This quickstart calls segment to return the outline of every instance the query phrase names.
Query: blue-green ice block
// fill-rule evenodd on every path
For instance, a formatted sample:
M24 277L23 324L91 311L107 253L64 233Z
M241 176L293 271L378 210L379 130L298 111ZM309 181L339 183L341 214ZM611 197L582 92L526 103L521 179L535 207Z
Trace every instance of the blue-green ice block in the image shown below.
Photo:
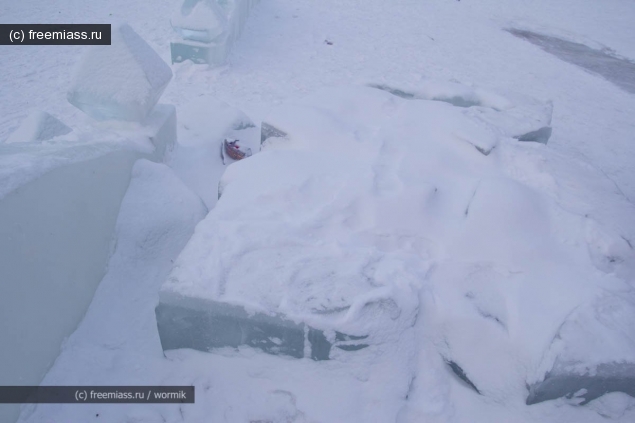
M305 357L305 345L308 346L306 354L315 360L329 360L331 345L322 331L306 327L304 323L297 323L279 316L271 316L260 313L248 314L243 307L216 301L183 298L175 301L162 301L155 310L160 338L164 350L187 348L208 352L216 348L246 346L260 349L271 354L280 354L300 358Z

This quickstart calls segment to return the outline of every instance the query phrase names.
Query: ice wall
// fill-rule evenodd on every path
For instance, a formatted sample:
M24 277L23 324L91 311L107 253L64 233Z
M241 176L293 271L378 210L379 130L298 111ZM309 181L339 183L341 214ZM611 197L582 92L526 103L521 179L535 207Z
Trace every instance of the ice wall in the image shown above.
M81 320L106 269L111 250L112 237L120 205L129 183L133 164L141 157L162 162L165 151L171 148L176 136L176 114L173 106L162 105L156 108L139 134L131 133L129 138L146 138L147 146L123 139L95 144L67 143L61 141L44 148L36 143L0 144L0 272L0 337L3 341L0 350L0 385L37 385L56 358L63 340L73 332ZM1 405L0 421L15 421L19 405Z

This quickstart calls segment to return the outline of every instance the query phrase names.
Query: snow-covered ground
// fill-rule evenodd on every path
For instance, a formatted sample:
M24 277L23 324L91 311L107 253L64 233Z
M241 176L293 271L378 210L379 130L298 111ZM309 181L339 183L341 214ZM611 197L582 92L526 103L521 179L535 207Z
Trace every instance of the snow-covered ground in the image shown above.
M627 0L498 1L260 0L223 68L209 69L186 62L171 66L174 77L160 101L177 105L179 143L164 165L138 161L116 225L116 246L106 274L82 323L66 343L43 383L51 385L196 385L195 405L24 405L20 423L78 422L574 422L635 421L635 400L623 393L611 393L580 407L564 398L527 406L527 385L539 380L555 364L573 358L593 365L611 360L633 362L633 330L628 325L635 283L635 95L504 31L514 27L554 36L635 60L635 4ZM370 347L318 362L271 355L245 347L204 353L190 350L162 351L154 314L162 285L164 291L241 304L261 312L283 313L325 330L342 329L369 336ZM65 101L81 46L0 46L0 141L7 139L32 109L47 111L78 132L95 133L93 121ZM181 3L173 0L135 1L25 0L0 4L0 23L86 23L125 21L169 63L169 42L175 36L168 20ZM263 118L287 131L290 139L269 143L264 151L230 167L223 180L223 197L216 207L219 180L224 170L218 153L222 136L238 137L256 149ZM525 104L526 95L553 112L548 145L514 142L515 129L533 119L543 126L542 112L523 114L520 121L500 116ZM449 87L463 87L484 109L483 113L430 99ZM447 363L459 364L479 394L452 373ZM368 84L414 92L416 99L403 99ZM590 347L601 331L604 348ZM587 354L572 350L571 345L589 347Z

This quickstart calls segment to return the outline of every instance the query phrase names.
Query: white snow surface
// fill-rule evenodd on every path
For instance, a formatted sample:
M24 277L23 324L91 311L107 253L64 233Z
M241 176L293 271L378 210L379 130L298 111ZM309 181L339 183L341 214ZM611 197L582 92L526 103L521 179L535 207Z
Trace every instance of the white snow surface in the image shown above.
M621 323L631 315L628 301L620 300L604 321L594 318L595 305L631 292L635 274L635 237L634 96L503 31L514 26L558 36L635 59L635 4L626 0L446 1L348 1L270 0L255 7L224 68L206 69L186 62L173 67L175 77L162 99L178 106L180 144L168 162L174 173L160 165L141 166L119 216L118 247L84 322L70 338L43 383L111 385L194 384L198 392L196 405L25 405L20 422L369 422L635 422L635 400L615 392L579 408L562 399L526 407L526 382L540 379L563 346L550 343L561 329L570 330L577 345L588 347L596 332L633 333ZM182 350L162 353L153 316L159 288L167 278L166 291L243 303L252 310L281 311L324 328L345 328L372 334L373 345L363 351L341 353L326 363L271 356L246 348L206 353ZM64 100L82 46L0 46L0 140L8 138L34 104L73 126L73 134L91 125L82 114ZM128 22L164 60L168 62L173 0L82 2L78 0L26 0L0 5L0 23L45 23ZM222 199L202 223L173 268L173 263L206 210L193 191L212 209L221 173L219 147L239 113L225 103L242 110L256 124L266 118L288 130L289 138L268 141L264 151L227 167ZM49 168L86 155L83 145L75 154L48 154L57 146L0 145L1 196ZM511 141L512 128L545 120L551 99L553 135L548 146ZM594 349L583 358L593 364L612 357L631 358L627 339L610 337L611 355ZM420 99L405 100L379 90L349 85L370 83L419 92ZM463 109L430 99L455 91L480 104ZM455 360L483 393L479 396L449 371L443 360ZM507 127L501 116L521 109ZM258 140L257 128L249 128L247 139ZM480 119L477 110L486 110L494 120ZM474 147L491 149L486 157Z

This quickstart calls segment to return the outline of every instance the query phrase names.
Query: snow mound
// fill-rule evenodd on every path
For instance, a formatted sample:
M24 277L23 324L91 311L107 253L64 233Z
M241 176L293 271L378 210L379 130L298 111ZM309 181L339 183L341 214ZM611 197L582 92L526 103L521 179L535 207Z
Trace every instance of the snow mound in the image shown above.
M106 120L110 119L141 122L146 118L159 99L172 77L172 70L149 45L127 24L113 26L111 46L91 46L81 58L71 87L67 96L69 102L95 119Z
M7 143L26 142L39 142L49 140L58 136L66 135L73 130L59 120L46 112L40 111L34 111L26 117L18 128L10 136L5 142Z

